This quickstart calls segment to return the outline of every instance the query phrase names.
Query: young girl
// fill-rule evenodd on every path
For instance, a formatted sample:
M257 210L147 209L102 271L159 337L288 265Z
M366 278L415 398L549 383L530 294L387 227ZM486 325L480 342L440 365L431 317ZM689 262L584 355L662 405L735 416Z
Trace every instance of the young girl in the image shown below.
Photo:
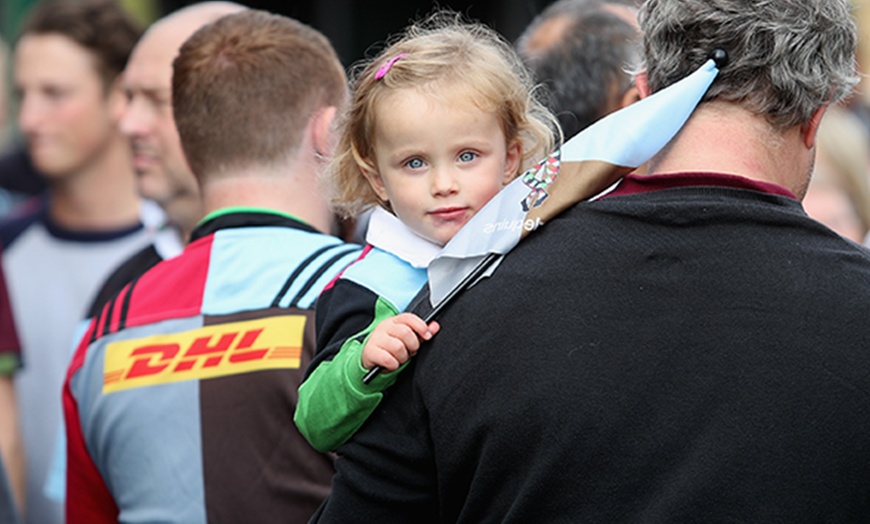
M555 118L533 97L531 80L509 43L484 25L463 22L457 14L444 12L410 27L374 60L357 68L352 100L344 118L341 138L326 180L334 192L333 203L338 210L352 217L373 206L363 256L322 293L317 306L318 352L301 387L294 420L304 436L320 451L335 450L366 421L398 374L382 373L366 385L361 378L376 365L394 372L440 329L436 321L427 325L419 316L402 312L426 282L426 267L447 241L506 184L555 147Z

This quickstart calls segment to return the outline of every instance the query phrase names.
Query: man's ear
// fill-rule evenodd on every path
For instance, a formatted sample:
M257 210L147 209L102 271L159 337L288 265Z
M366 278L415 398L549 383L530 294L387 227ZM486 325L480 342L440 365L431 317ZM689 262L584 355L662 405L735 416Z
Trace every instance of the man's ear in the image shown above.
M333 148L331 129L332 123L337 111L336 107L330 106L316 113L313 119L311 133L312 131L312 143L315 149L316 153L322 157L327 158L331 155Z
M118 124L126 110L127 102L127 98L122 86L122 82L121 75L118 75L107 88L106 97L107 105L114 121Z
M617 109L622 109L640 100L641 98L639 88L634 85L626 90L620 98Z
M378 197L385 203L389 201L388 195L382 178L378 172L365 168L361 168L363 174Z
M827 109L828 105L827 104L820 107L814 112L809 121L808 121L801 126L801 132L804 144L809 149L811 149L815 146L818 130L823 117Z
M634 78L635 85L640 99L646 98L650 93L650 91L647 80L648 80L646 71L644 71L636 74Z
M515 140L509 144L506 153L506 160L502 185L507 185L516 178L522 159L522 145L519 140Z

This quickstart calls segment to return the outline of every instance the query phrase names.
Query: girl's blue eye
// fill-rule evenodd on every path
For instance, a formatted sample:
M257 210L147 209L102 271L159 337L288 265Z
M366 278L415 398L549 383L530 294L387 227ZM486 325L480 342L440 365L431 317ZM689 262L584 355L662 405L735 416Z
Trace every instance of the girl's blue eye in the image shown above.
M474 160L477 156L474 152L467 151L460 154L459 159L462 162L470 162Z
M413 169L421 169L424 165L423 161L419 158L416 158L409 160L406 165L410 168Z

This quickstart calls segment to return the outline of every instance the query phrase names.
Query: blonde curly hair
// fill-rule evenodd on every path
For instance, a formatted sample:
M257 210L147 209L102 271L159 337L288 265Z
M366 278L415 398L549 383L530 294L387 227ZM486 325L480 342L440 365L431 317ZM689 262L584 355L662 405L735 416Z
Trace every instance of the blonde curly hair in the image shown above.
M460 14L450 11L440 11L420 22L412 24L375 58L357 64L352 71L352 96L339 119L340 136L333 159L325 171L323 181L333 209L342 216L353 217L376 205L389 206L379 199L362 173L363 168L376 172L374 140L379 103L390 93L402 89L417 89L436 95L448 89L454 94L458 87L477 108L496 114L508 143L516 141L521 145L523 156L516 177L552 151L562 139L556 119L536 98L533 81L512 46L494 30L482 24L465 21ZM378 80L376 73L384 64L400 55L386 74Z

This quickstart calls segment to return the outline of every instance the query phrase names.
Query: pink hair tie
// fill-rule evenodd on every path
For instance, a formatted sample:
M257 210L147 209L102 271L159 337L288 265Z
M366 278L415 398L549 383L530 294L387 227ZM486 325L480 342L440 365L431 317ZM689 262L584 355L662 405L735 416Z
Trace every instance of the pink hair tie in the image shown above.
M382 79L392 67L396 61L408 55L408 53L400 53L394 57L389 60L383 65L378 69L375 75L375 79L378 80Z

